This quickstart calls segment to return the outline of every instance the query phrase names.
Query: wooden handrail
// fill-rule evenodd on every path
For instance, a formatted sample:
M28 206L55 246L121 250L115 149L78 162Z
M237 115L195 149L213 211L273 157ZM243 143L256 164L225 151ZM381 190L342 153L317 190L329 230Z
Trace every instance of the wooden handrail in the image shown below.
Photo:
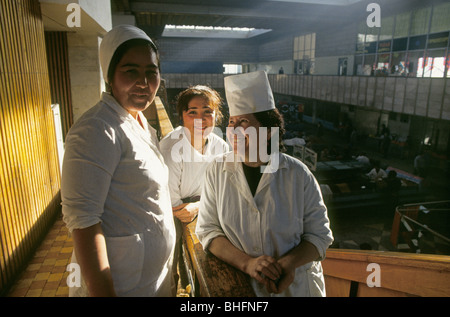
M161 138L165 137L166 135L172 131L173 131L173 126L162 102L160 98L161 97L156 97L154 102L158 121L161 135Z
M327 296L450 296L450 256L377 251L329 249L325 259L322 263L326 280ZM379 264L380 287L368 287L367 279L373 270L367 267L372 263Z

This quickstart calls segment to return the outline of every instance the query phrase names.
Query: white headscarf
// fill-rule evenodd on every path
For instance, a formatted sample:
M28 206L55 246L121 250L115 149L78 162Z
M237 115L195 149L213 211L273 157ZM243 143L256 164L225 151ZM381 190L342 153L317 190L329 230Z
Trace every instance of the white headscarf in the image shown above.
M147 34L142 30L132 25L118 25L112 29L104 36L100 45L99 57L104 79L107 84L108 82L108 71L112 57L119 46L125 42L132 39L143 39L148 41L153 44L153 42Z

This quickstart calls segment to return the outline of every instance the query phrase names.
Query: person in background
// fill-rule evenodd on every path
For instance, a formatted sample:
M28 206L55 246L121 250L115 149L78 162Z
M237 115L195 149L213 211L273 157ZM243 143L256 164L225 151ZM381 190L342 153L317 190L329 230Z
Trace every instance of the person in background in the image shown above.
M189 223L197 216L199 209L199 201L201 193L202 183L207 164L220 154L230 151L228 144L219 136L212 131L222 118L221 108L222 100L218 92L211 88L203 85L196 85L185 90L179 94L176 108L182 124L162 139L160 143L162 153L169 170L169 186L174 217L177 233L177 244L174 256L174 265L178 264L181 258L181 234L182 230L181 223ZM182 288L187 283L184 274L180 274ZM180 266L180 271L184 268Z
M272 294L279 296L325 296L325 286L320 260L325 257L326 250L333 240L325 205L317 182L307 167L301 161L280 152L280 144L272 143L273 138L281 140L284 130L282 117L276 109L266 72L254 72L225 77L226 96L230 111L230 117L227 132L228 139L232 144L233 151L225 154L214 161L208 166L200 202L200 212L197 220L196 233L204 249L249 275L251 279L251 284L257 296L268 296ZM264 150L269 154L268 160L264 160ZM256 149L257 153L250 153L249 149ZM247 134L250 130L254 131L254 135Z
M114 28L105 35L100 46L100 61L108 91L103 93L99 102L84 114L71 128L66 139L61 188L63 218L73 238L74 250L72 261L80 265L82 281L80 287L70 287L70 296L171 296L175 294L172 271L172 259L175 242L175 232L168 183L168 169L160 152L156 132L148 123L142 113L153 101L160 84L160 65L158 49L145 32L131 25L121 25Z
M386 180L385 178L386 186L385 191L387 198L387 202L389 210L393 212L398 205L399 203L399 193L401 186L401 181L397 176L397 172L391 169L388 173Z
M380 163L379 161L375 161L373 166L374 166L366 175L368 178L370 182L370 187L373 189L384 187L385 184L384 181L387 177L387 175L385 171L380 167Z
M414 162L414 174L424 178L426 177L426 159L425 155L423 151L422 151L415 157Z
M360 154L355 158L356 160L357 161L362 164L362 170L366 172L370 169L370 160L367 156L365 152L360 152Z

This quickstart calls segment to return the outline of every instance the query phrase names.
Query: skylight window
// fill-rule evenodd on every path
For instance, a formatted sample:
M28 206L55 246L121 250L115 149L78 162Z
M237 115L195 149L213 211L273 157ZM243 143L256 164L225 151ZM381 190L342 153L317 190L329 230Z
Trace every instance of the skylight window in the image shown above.
M286 2L303 3L316 4L329 5L333 5L344 6L353 4L362 1L360 0L268 0L271 1Z
M272 31L269 29L240 28L234 27L223 27L203 26L181 25L183 26L175 25L166 25L162 35L165 37L187 37L216 38L225 38L242 39L249 38L266 33Z

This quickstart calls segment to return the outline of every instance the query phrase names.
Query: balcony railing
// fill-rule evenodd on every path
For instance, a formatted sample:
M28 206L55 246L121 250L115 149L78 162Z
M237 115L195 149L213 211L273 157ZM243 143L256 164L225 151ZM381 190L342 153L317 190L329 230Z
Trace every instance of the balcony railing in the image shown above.
M282 74L269 74L269 80L274 93L302 97L363 107L373 110L380 110L427 117L437 119L450 120L450 82L445 78L386 77L353 76L310 75L306 76ZM190 85L197 84L209 84L212 88L220 89L224 87L223 78L227 75L219 74L163 74L166 84L166 88L185 88Z

